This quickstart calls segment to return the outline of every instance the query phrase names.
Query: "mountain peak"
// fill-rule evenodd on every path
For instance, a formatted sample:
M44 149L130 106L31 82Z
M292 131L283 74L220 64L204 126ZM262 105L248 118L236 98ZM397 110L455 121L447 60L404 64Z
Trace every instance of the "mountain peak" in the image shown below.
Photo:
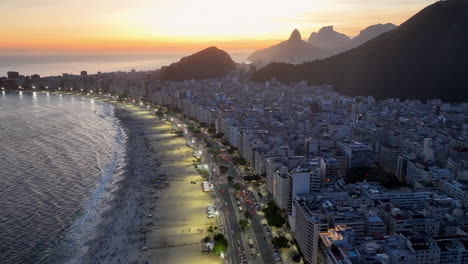
M324 26L326 27L322 27L319 31L319 33L332 32L334 32L334 27L332 26Z
M395 29L380 35L353 49L329 58L318 60L297 65L281 64L271 64L257 71L253 76L253 80L264 81L273 78L283 83L290 82L307 81L309 85L332 84L337 92L353 96L367 96L371 95L378 99L394 98L426 100L432 98L439 98L445 101L468 101L468 75L461 69L465 69L468 61L468 36L465 31L468 26L468 1L452 0L448 1L439 1L425 8ZM383 24L391 27L393 24Z
M313 32L310 36L308 40L309 43L320 48L331 50L334 52L342 51L350 42L350 38L344 34L334 31L334 26L325 26L320 29L317 33Z
M296 29L294 29L289 39L291 41L298 41L302 40L302 38L300 32Z
M224 76L234 69L235 69L235 65L228 53L216 47L212 46L189 56L183 57L180 61L170 65L161 72L160 79L170 81L180 81L194 79L198 80L203 79L216 78Z
M353 39L353 46L355 47L359 46L372 39L382 34L397 28L397 26L391 23L381 24L380 22L379 24L371 25L360 31L360 34L354 38Z
M269 63L276 62L301 63L306 61L310 61L326 57L329 54L303 40L302 40L300 32L296 28L290 36L290 38L275 45L256 51L247 58L258 66L263 66Z

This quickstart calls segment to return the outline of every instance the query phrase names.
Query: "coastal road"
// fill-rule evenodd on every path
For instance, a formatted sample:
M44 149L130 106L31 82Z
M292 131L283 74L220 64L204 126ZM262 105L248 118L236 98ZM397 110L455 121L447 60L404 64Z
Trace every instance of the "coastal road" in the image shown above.
M226 233L230 245L228 248L229 256L233 263L241 263L241 257L238 251L238 245L240 246L241 252L245 252L244 242L242 238L242 232L239 225L239 217L236 213L237 207L237 203L234 202L230 194L230 187L222 177L227 177L227 176L219 174L219 170L214 170L210 169L209 172L210 179L216 186L215 190L219 196L221 205L218 206L223 210ZM253 238L256 240L258 246L257 250L260 254L261 260L253 263L257 263L263 260L263 263L276 263L273 256L272 246L266 238L266 234L261 224L257 213L252 214L251 225L255 235ZM243 190L245 188L240 170L233 164L231 159L223 164L229 167L228 173L234 176L236 182L240 183ZM209 168L215 168L215 165L222 165L216 163L208 153L208 149L204 149L202 157L203 161L211 166ZM223 148L223 145L209 135L202 133L202 137L214 147L219 150ZM185 120L185 124L196 125L193 121ZM227 202L227 208L224 206ZM250 252L245 253L250 254Z
M266 234L261 224L260 219L256 212L251 219L251 228L253 229L258 247L257 249L260 254L260 256L264 263L276 263L273 256L273 249L269 242L266 238ZM230 160L225 164L222 165L228 165L229 168L228 173L234 177L236 182L238 182L242 185L241 189L246 189L243 182L242 174L238 168ZM237 210L238 205L233 202L229 193L229 189L230 189L228 184L219 184L219 189L224 191L222 196L224 201L228 202L229 207L232 208L231 210ZM230 227L236 229L227 229L230 230L234 230L234 234L231 235L240 234L241 230L239 224L239 219L235 213L231 211L229 215L225 215L228 221L234 224ZM214 146L220 148L221 146L219 142L207 135L204 135L207 140ZM221 176L216 173L213 177L228 177L226 176ZM236 237L240 237L241 245L243 248L243 244L241 236L237 235ZM212 165L213 164L216 163L210 159Z
M254 214L251 220L252 227L257 238L257 242L259 246L259 251L263 260L264 260L264 263L276 263L276 261L274 260L272 248L270 245L270 242L266 239L266 235L264 230L260 222L260 220L257 214Z
M233 202L229 193L229 187L225 184L217 186L219 187L221 200L229 206L226 207L225 205L223 210L226 224L226 230L227 236L231 238L230 240L232 241L229 247L230 256L233 263L241 263L240 260L241 259L238 248L240 245L240 252L246 251L243 245L242 240L241 234L242 232L240 228L238 218L235 212L237 205Z
M201 157L203 162L209 164L209 176L210 180L215 186L214 190L219 202L218 207L221 212L220 217L223 218L225 226L225 235L229 242L227 258L229 259L229 263L235 264L246 263L241 261L242 259L241 253L245 251L242 240L241 231L239 224L239 220L235 212L237 205L233 202L229 193L229 186L221 181L221 177L219 174L218 170L214 169L216 164L208 153L207 149L203 149Z
M260 255L262 262L270 264L276 263L273 256L272 249L270 242L266 239L266 235L261 224L260 219L256 213L252 214L251 223L251 227L255 236L254 238L258 247L256 248ZM239 219L233 210L237 210L237 204L233 201L231 196L229 192L231 190L228 184L223 184L219 186L220 190L225 190L221 193L224 201L228 202L231 211L230 214L225 214L227 220L233 225L231 227L234 233L230 234L237 240L241 241L242 250L244 250L242 240L241 232L240 227L238 223ZM244 206L245 210L248 210L246 206ZM250 254L249 252L246 253Z
M258 247L257 249L264 263L276 263L273 256L273 249L269 239L268 239L261 223L261 219L257 212L255 208L247 203L246 200L243 200L246 205L246 209L251 213L251 217L250 221L251 225L251 229L253 230ZM244 189L244 186L241 187Z

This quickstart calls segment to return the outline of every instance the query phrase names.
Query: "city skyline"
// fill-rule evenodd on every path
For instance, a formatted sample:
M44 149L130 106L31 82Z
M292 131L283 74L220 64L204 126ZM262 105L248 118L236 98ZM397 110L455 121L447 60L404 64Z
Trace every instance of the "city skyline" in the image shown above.
M6 54L14 54L18 52L57 52L114 51L136 52L151 51L185 51L198 49L211 45L215 45L228 50L249 50L263 48L286 38L294 28L299 29L305 39L311 33L324 26L333 25L337 31L353 37L361 30L370 25L380 23L392 23L398 25L434 1L430 0L416 1L344 1L340 0L326 1L295 1L291 4L280 1L225 1L221 2L209 0L195 2L186 0L168 1L154 1L146 0L136 3L125 0L111 1L106 0L96 3L86 0L80 2L47 0L40 3L32 3L23 0L17 1L6 0L0 3L1 9L11 11L5 13L3 18L9 26L0 29L0 34L7 37L0 39L0 52Z
M0 0L4 24L0 31L0 184L0 253L0 263L148 263L235 264L377 264L468 264L468 88L468 0L258 0L254 1L124 0Z

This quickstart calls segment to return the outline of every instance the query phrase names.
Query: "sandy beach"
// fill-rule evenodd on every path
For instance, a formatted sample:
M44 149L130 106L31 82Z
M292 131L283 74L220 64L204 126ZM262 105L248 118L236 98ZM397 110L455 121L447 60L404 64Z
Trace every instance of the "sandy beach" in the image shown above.
M127 173L115 192L113 208L106 213L104 220L99 227L99 233L97 238L88 243L89 251L83 259L84 263L213 263L221 263L222 259L212 254L202 253L201 240L209 234L207 230L209 226L214 225L216 220L208 219L206 215L206 207L213 202L210 194L202 192L201 187L202 177L196 172L192 162L192 149L186 146L184 137L176 137L170 125L163 124L155 117L135 106L116 104L116 116L120 119L128 137L127 161L128 161Z

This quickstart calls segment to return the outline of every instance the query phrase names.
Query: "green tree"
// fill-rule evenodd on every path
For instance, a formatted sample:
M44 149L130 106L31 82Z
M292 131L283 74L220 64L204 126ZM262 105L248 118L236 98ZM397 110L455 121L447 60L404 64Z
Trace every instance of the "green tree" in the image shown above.
M242 231L244 232L249 229L250 225L248 220L242 219L240 221L239 219L239 224L241 228Z
M209 127L211 128L207 128L209 129L207 130L209 134L210 134L214 135L216 132L216 128L215 128Z
M247 211L244 212L244 217L247 219L251 219L252 217L252 215Z
M246 164L246 160L244 158L236 156L237 157L232 158L232 162L236 165L240 165L245 166Z
M155 114L156 115L161 118L165 115L164 114L162 111L156 111Z
M233 188L237 191L241 190L240 189L240 184L239 183L235 183L233 186Z
M214 245L213 252L217 254L219 254L223 252L225 252L228 247L228 242L226 238L225 238L223 234L218 233L218 234L215 235L213 239L214 241Z
M281 227L285 224L286 220L282 217L279 211L279 209L273 201L269 202L267 207L262 210L265 214L265 218L267 219L268 225L277 227Z
M283 236L279 236L274 238L271 240L272 245L278 248L289 248L289 242L287 238Z
M189 125L188 130L195 134L197 134L201 132L199 128L195 126L190 126Z

